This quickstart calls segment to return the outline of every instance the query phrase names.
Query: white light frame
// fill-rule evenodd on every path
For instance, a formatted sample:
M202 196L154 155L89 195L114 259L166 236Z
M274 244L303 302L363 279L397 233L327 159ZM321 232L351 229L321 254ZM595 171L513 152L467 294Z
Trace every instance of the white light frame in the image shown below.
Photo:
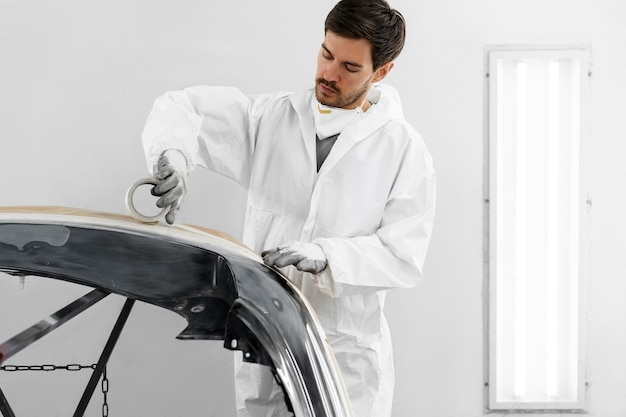
M545 47L523 46L489 46L485 51L487 73L486 84L486 151L487 155L485 196L487 233L485 234L486 262L486 278L488 293L486 312L488 322L486 335L487 355L485 375L487 379L487 410L502 411L582 412L585 408L586 369L585 346L585 290L588 273L588 212L590 205L588 182L588 165L590 141L588 118L590 96L591 52L588 46L565 46ZM579 116L577 123L579 144L577 157L579 161L577 200L578 222L572 228L578 228L577 247L578 258L576 267L578 274L575 285L578 304L576 340L570 342L577 345L572 349L576 354L576 360L570 367L576 367L575 399L564 401L524 401L526 382L524 373L514 371L514 390L519 396L518 401L498 399L498 365L498 338L496 306L498 290L498 255L497 251L498 223L497 163L498 139L497 109L498 61L504 59L514 59L522 61L530 59L575 59L580 65L578 108ZM559 215L555 202L548 198L547 253L550 260L556 246L553 241L560 233L554 220ZM557 317L558 303L546 303L546 327L555 335L558 328ZM514 318L514 326L519 328L518 349L525 349L524 330L527 318L525 312L519 312ZM546 368L546 390L551 395L556 395L556 368ZM555 340L548 336L546 342L547 362L554 364L559 353ZM525 286L525 280L517 279L514 297L521 303L528 295ZM519 65L518 99L523 101L525 88L524 65ZM557 284L549 280L546 285L546 297L558 298ZM510 367L517 369L526 368L526 355L517 355ZM518 181L525 182L527 168L519 164L516 174ZM557 171L549 173L546 187L556 187ZM553 136L559 127L557 122L548 122L548 136ZM548 112L558 112L558 100L549 100ZM557 263L548 261L549 277L557 273ZM522 137L527 134L527 126L519 123L516 134ZM525 109L518 101L517 120L524 119ZM549 65L549 78L558 77L556 66ZM549 144L546 152L557 158L557 149ZM523 214L517 216L516 222L522 225L526 220ZM516 239L525 239L524 233L516 233ZM523 143L516 152L527 152ZM516 270L516 274L524 274L523 266ZM549 96L559 93L549 90ZM517 253L518 257L523 257L525 253ZM526 188L521 182L518 186Z

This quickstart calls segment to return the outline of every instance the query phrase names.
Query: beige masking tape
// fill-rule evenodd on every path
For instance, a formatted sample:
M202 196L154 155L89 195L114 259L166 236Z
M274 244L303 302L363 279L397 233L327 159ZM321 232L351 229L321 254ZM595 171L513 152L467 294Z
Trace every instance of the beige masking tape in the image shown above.
M147 185L158 185L160 182L153 178L145 178L140 180L135 183L127 190L125 202L128 210L134 218L140 221L145 222L157 222L163 220L170 207L170 206L165 207L157 214L153 216L146 216L139 212L136 208L134 204L133 196L135 192L140 186Z

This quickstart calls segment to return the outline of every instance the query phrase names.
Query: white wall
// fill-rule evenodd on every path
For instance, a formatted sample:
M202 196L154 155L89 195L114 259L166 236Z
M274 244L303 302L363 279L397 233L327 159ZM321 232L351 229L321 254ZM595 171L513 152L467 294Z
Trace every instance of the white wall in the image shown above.
M416 290L391 292L387 309L396 350L397 386L394 417L475 417L484 415L483 246L484 47L495 44L590 44L593 60L591 187L592 194L591 273L588 282L588 408L591 416L623 416L626 412L626 302L625 224L626 200L620 183L626 178L626 142L623 98L626 92L626 3L620 0L530 0L523 2L445 0L437 2L391 1L406 17L409 27L407 47L388 81L402 90L406 116L424 136L435 159L438 181L438 215L423 285ZM162 92L196 84L237 85L247 94L310 87L325 16L335 0L310 2L237 0L226 2L191 0L81 1L1 0L0 11L0 205L58 205L125 213L123 197L128 185L147 174L140 143L141 128L154 98ZM173 339L184 326L182 319L154 307L137 304L111 360L109 401L111 415L196 416L232 416L231 354L217 342L183 342ZM13 358L10 363L95 363L123 300L113 297ZM0 372L0 385L18 415L66 416L74 410L88 378L88 372L40 374ZM85 292L82 288L30 277L22 290L17 279L0 274L0 342ZM231 182L197 170L179 221L215 228L240 238L244 194ZM99 415L102 396L96 393L87 415Z

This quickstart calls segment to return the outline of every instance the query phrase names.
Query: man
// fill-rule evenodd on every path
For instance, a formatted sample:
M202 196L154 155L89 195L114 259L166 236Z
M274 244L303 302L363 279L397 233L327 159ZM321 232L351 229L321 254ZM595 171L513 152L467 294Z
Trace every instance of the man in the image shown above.
M154 188L158 207L172 206L165 219L172 224L186 190L186 177L192 167L201 166L234 179L249 191L243 237L244 243L262 254L267 264L279 267L302 291L316 311L339 363L356 417L390 417L394 379L390 336L383 312L386 289L415 287L420 281L434 217L435 178L430 155L420 135L404 120L398 95L393 88L378 83L388 75L405 42L405 19L384 0L342 0L332 10L325 21L325 36L318 56L315 89L300 92L247 96L235 88L202 86L165 94L156 101L145 126L143 140L150 169L162 183ZM237 362L236 377L238 416L289 416L281 392L267 367Z

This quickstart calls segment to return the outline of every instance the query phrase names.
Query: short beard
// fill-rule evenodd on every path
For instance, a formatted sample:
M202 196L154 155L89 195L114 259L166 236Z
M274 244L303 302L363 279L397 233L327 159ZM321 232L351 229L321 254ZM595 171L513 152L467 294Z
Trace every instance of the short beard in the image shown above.
M340 89L337 88L335 82L325 80L319 77L316 81L316 85L315 92L317 100L324 105L339 108L345 108L354 104L367 92L370 86L369 83L371 78L366 81L362 86L355 91L345 96L343 94ZM318 87L321 83L336 91L335 99L331 99L318 92Z

